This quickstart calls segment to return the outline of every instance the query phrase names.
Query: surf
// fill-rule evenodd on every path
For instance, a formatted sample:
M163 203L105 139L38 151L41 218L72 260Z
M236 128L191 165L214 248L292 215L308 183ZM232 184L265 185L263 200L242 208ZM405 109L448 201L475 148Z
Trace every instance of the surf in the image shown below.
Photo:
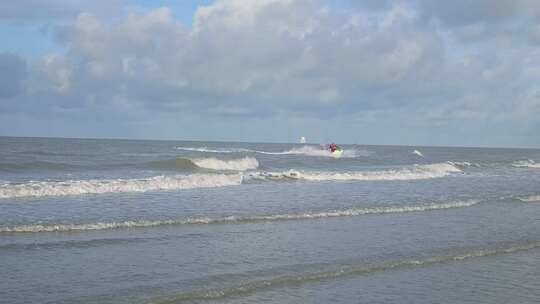
M234 153L251 152L252 150L241 148L213 148L215 149L204 147L189 147L177 146L176 149L179 150L195 152L212 153Z
M42 197L113 193L136 192L161 191L168 191L201 188L210 188L239 185L242 183L243 176L240 174L192 174L190 175L158 176L135 179L102 179L80 180L54 181L30 182L19 184L11 184L9 183L0 185L0 198Z
M179 158L164 160L151 161L147 163L148 167L163 170L176 170L180 171L187 170L206 169L218 171L243 171L256 169L259 167L259 163L257 159L253 157L244 157L242 158L225 160L216 158Z
M273 181L301 180L314 182L329 181L398 181L427 179L444 177L454 173L462 172L459 168L449 163L442 163L426 165L417 165L409 167L391 170L346 172L304 171L291 170L279 172L247 171L258 167L258 161L252 157L243 159L227 161L211 159L190 160L195 166L214 170L235 171L242 171L237 173L207 173L209 174L199 173L169 176L160 175L146 178L130 179L99 179L55 181L32 181L24 183L5 183L0 186L0 199L29 197L65 196L76 195L157 191L168 191L198 188L207 188L240 185L246 181L252 180ZM181 160L182 167L189 163Z
M256 169L259 167L259 163L257 159L252 157L243 157L245 158L227 160L223 160L215 158L196 158L191 160L195 165L201 168L216 170L220 170L243 171Z
M529 168L540 169L540 163L537 163L533 160L532 160L528 159L530 160L525 160L517 161L512 164L513 167L522 168Z
M540 203L540 195L531 195L529 196L517 197L517 199L523 202L531 202Z
M423 153L418 150L415 150L411 153L414 154L420 157L424 157Z
M419 165L393 170L369 171L343 172L306 171L291 170L279 172L255 172L247 174L247 177L258 180L295 180L318 181L388 181L411 180L418 180L444 177L453 173L463 172L458 167L449 163L435 163L437 164Z
M328 149L324 149L320 147L310 146L306 145L306 146L292 148L292 149L280 152L275 152L251 150L256 153L271 155L301 155L315 157L327 157L336 158L336 154L334 154L330 151ZM373 154L373 152L360 150L348 149L343 149L339 157L346 158L354 158L362 156L369 156Z
M296 147L283 151L269 151L239 148L233 148L211 149L204 147L176 147L176 149L186 151L208 153L254 153L268 155L301 155L313 157L330 157L335 158L335 156L328 150L317 146L305 145L300 147ZM344 149L341 157L346 158L366 157L370 156L375 152L363 150Z
M283 221L306 220L346 217L353 217L367 215L376 215L393 214L417 212L425 212L457 208L472 207L480 202L477 200L469 200L467 201L456 201L444 203L438 203L398 206L363 208L355 208L314 212L275 214L243 216L234 216L234 215L219 217L196 217L181 219L149 220L139 220L115 222L102 222L83 224L48 224L23 225L8 227L0 227L0 233L12 232L19 233L57 232L80 231L105 230L125 228L144 228L162 226L180 225L223 224L234 224L264 222L278 222Z

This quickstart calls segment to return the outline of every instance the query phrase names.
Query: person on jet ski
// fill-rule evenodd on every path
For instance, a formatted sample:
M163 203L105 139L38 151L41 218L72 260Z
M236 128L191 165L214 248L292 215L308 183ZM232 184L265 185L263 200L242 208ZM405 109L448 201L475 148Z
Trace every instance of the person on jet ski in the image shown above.
M329 145L329 148L332 153L336 151L338 148L338 146L334 143L333 143Z

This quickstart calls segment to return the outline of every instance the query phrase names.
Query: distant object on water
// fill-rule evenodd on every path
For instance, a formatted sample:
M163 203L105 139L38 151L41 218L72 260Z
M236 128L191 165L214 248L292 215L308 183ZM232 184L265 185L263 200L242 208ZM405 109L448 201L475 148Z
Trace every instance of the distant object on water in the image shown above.
M327 146L327 147L333 157L337 158L341 157L343 153L343 149L335 144L336 143L332 143Z
M306 143L306 139L303 135L301 138L300 136L299 143L301 144L305 144Z
M412 153L421 157L425 157L424 156L420 151L416 150L415 149Z

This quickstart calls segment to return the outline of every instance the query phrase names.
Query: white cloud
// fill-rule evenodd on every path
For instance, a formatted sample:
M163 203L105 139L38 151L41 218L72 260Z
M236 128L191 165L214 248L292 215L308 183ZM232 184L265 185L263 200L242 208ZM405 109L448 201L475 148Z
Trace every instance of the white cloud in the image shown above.
M426 66L439 60L440 41L432 35L415 29L415 14L401 5L360 23L349 22L358 16L329 10L313 1L270 0L256 2L234 1L219 1L207 7L200 8L195 15L193 28L187 28L174 20L170 9L160 8L143 15L129 15L119 23L108 23L88 13L80 14L73 25L62 29L63 42L69 49L67 56L76 68L69 75L64 72L54 72L58 84L60 75L64 75L63 88L67 88L67 77L77 84L70 86L79 94L94 93L94 88L102 84L112 95L125 94L148 104L181 102L195 112L214 107L222 107L223 103L243 108L243 113L258 113L270 105L284 110L305 106L305 112L319 112L321 106L333 107L339 104L361 112L362 107L357 96L366 95L368 90L391 89L400 81L413 81L415 76L431 72ZM378 101L367 98L361 100L369 107L376 107ZM127 88L123 93L115 92L114 85ZM145 102L142 96L150 96Z
M160 115L223 117L303 117L314 119L338 117L352 121L364 119L374 124L381 119L415 125L443 125L447 123L533 120L538 111L538 98L533 84L539 81L540 55L533 46L537 41L537 26L533 15L539 12L535 1L457 1L445 3L419 0L403 1L387 1L380 5L359 6L344 10L316 0L275 0L249 1L219 1L198 9L194 16L193 26L187 27L176 20L170 8L160 8L141 13L133 13L113 21L90 12L79 13L73 22L59 28L58 36L66 51L45 56L41 61L33 64L25 103L29 103L35 95L46 99L44 112L53 104L96 112L148 112Z

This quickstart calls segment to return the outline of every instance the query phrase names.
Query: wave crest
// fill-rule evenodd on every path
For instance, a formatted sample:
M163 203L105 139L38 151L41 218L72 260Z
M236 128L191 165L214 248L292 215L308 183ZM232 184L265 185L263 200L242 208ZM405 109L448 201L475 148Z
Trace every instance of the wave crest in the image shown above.
M530 159L528 160L523 160L515 162L511 165L514 167L523 168L540 168L540 163L536 163L534 160L530 160Z
M234 223L271 222L282 221L301 220L361 216L364 215L385 214L432 211L456 208L472 207L480 202L476 200L471 200L467 201L462 201L404 206L377 207L371 208L356 208L341 210L335 210L319 212L294 213L290 214L257 215L247 216L229 216L212 218L210 217L200 217L175 220L161 220L153 221L149 220L114 222L102 222L86 224L27 225L16 226L12 227L0 227L0 233L15 232L24 232L28 233L47 232L83 231L92 230L103 230L123 228L138 228L171 225L215 224Z
M178 150L189 151L193 152L214 153L235 153L248 152L252 152L253 150L246 149L242 148L215 148L213 149L205 147L185 147L177 146L179 147L174 147Z
M126 192L141 192L165 190L177 190L199 188L208 188L238 185L242 183L242 175L238 174L194 174L190 175L164 176L159 176L137 179L105 179L83 180L73 180L58 182L31 182L20 184L8 184L0 185L0 198L36 197L53 196L63 196L87 194L96 194Z
M446 162L448 163L455 166L459 168L460 167L480 167L480 165L476 163L473 163L465 161L450 161Z
M308 146L307 145L301 147L293 148L287 151L279 152L273 152L259 151L253 150L253 152L264 154L275 155L302 155L320 157L336 157L328 150L320 147ZM341 158L353 158L361 156L370 156L374 152L348 149L344 149Z
M398 180L411 180L426 179L442 177L449 175L450 173L461 172L459 168L449 163L437 163L439 164L421 165L417 165L409 168L405 168L394 170L372 171L345 172L341 173L337 172L324 172L291 170L282 172L256 172L248 174L249 178L265 180L279 180L296 179L312 181L367 181Z
M252 170L258 168L259 164L256 158L250 157L246 157L238 159L223 160L215 158L179 158L173 159L152 161L147 163L147 165L155 169L168 170L177 170L181 171L190 170L194 170L198 168L215 170L240 171Z
M258 168L259 164L256 158L250 157L245 157L240 159L222 160L214 158L208 158L192 159L192 162L197 166L203 168L215 170L224 170L241 171L252 170Z
M519 197L517 199L524 202L540 202L540 195L529 195L531 196Z
M327 150L320 147L306 145L301 147L296 147L286 151L277 152L256 150L241 148L219 148L211 149L204 147L176 147L176 149L180 150L196 152L213 153L256 153L270 155L302 155L320 157L336 157L331 152ZM352 158L364 156L366 157L371 155L375 152L362 150L345 149L341 157L344 158Z

